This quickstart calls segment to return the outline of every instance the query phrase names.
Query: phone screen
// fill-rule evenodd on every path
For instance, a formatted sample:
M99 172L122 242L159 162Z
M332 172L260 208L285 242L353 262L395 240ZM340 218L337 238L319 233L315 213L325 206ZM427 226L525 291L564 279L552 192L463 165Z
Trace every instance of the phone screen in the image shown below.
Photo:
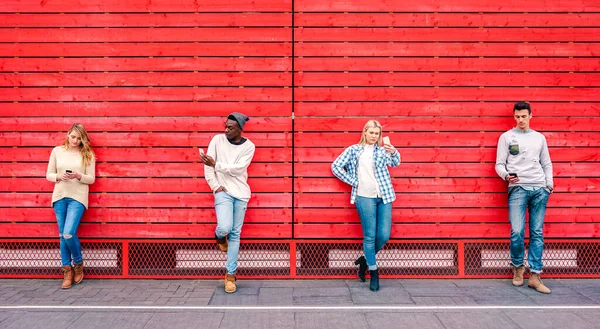
M72 173L72 170L66 170L66 173Z

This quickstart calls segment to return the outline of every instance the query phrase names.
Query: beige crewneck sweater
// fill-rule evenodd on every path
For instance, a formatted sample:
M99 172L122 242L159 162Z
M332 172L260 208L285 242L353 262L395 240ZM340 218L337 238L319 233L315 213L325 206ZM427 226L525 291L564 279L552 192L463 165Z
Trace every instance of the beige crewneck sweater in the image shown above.
M224 134L214 136L211 141L206 154L210 156L217 162L214 168L206 165L204 167L205 177L211 189L215 192L221 185L225 188L227 193L236 198L247 202L251 196L251 191L247 182L248 176L247 169L250 164L255 152L255 145L249 140L240 145L235 145L230 143Z
M83 166L80 152L69 151L61 146L57 146L52 151L48 165L46 177L49 181L55 183L52 198L52 203L67 197L75 200L81 203L88 209L88 201L89 187L95 180L95 158L90 162L87 167ZM57 176L65 173L67 169L79 172L81 173L81 180L75 179L57 182Z

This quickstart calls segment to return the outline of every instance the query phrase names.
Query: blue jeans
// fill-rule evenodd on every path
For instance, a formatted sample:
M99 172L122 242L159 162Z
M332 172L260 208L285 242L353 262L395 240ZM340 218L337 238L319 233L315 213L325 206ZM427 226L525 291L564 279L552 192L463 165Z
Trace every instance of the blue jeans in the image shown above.
M370 270L377 270L376 255L383 247L390 237L392 220L391 216L392 208L392 203L384 204L382 198L369 198L357 196L355 201L361 222L363 233L363 247L367 264Z
M237 268L237 264L240 241L240 237L244 220L245 213L247 208L247 202L234 197L225 192L219 192L214 195L215 199L215 207L217 219L216 235L220 238L228 236L228 245L226 269L228 274L234 274Z
M82 263L82 258L81 245L79 239L76 234L83 214L85 210L85 206L81 203L71 198L64 198L52 203L57 220L59 232L62 266L72 265L71 261L76 264Z
M540 188L534 191L529 191L517 186L509 188L509 218L511 225L510 247L511 259L511 264L516 267L524 266L524 254L525 248L524 243L525 227L526 207L529 211L529 221L530 239L528 257L528 261L531 272L542 273L542 256L544 244L543 231L544 218L549 194L544 188Z

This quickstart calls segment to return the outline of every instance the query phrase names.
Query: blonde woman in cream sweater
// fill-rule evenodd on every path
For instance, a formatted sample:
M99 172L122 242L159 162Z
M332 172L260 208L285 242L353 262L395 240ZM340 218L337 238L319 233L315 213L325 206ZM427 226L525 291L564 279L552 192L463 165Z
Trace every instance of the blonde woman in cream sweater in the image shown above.
M63 278L61 288L66 289L70 288L73 283L78 284L83 281L83 262L80 242L77 236L77 230L83 214L88 207L89 185L95 182L95 156L85 129L80 123L76 123L71 126L63 143L53 149L49 160L46 178L54 184L52 199L52 204L57 219L59 231Z

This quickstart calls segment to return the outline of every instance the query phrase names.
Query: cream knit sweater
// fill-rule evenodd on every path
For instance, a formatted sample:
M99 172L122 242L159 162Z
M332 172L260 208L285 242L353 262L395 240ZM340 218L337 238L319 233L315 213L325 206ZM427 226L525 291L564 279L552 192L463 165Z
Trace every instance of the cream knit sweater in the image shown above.
M87 167L83 166L80 152L69 151L61 146L57 146L52 151L48 165L46 177L49 181L55 183L52 198L52 203L66 197L71 198L81 203L88 209L88 201L89 187L95 180L95 158L90 162ZM64 174L68 170L73 170L81 173L81 180L73 179L66 181L57 182L57 176Z

